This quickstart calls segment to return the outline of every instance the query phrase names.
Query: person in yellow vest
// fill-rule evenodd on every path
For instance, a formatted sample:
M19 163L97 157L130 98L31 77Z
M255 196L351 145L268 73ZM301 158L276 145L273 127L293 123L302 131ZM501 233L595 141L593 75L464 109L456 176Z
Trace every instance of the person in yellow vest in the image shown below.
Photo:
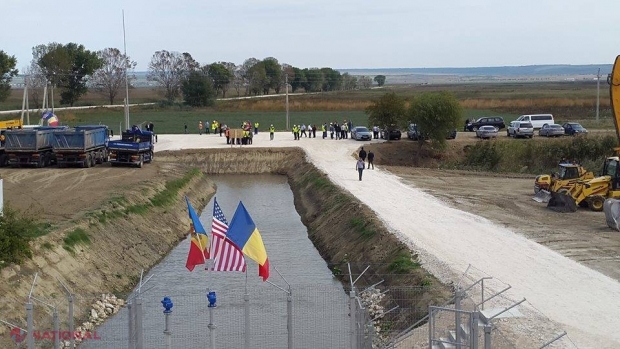
M273 140L274 138L275 128L272 123L269 128L270 136L270 140Z
M203 124L202 121L199 121L198 127L199 131L200 136L202 133L203 128Z
M259 123L257 122L255 122L254 125L254 133L255 135L258 134Z
M215 134L216 134L217 125L217 121L216 123L215 119L211 125L211 129L214 135Z
M326 123L324 123L321 125L322 137L324 139L326 139L327 135Z

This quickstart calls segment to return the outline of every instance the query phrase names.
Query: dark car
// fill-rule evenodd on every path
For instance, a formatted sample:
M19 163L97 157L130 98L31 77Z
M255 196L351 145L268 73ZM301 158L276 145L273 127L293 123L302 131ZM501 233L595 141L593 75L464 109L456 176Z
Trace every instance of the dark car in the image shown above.
M581 125L578 123L569 122L562 125L564 129L566 135L584 135L588 133L587 129L586 129Z
M407 133L407 137L410 139L414 140L418 140L426 138L426 136L419 131L417 125L418 124L410 124ZM446 135L446 139L455 139L457 135L457 131L458 130L454 129Z
M392 126L384 129L380 131L380 136L382 139L391 140L400 140L401 138L401 132L396 126Z
M480 127L485 126L493 126L499 130L500 130L506 127L505 123L502 117L493 116L495 117L483 117L476 120L468 124L466 128L469 131L477 131Z

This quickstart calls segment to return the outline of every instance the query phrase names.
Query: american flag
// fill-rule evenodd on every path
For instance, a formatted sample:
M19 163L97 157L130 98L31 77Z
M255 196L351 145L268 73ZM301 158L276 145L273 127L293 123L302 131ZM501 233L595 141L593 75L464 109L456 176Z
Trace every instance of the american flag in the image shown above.
M210 255L214 260L212 271L234 271L245 272L246 268L246 263L243 254L226 236L228 229L228 223L217 201L214 198L214 206L212 224L211 254Z

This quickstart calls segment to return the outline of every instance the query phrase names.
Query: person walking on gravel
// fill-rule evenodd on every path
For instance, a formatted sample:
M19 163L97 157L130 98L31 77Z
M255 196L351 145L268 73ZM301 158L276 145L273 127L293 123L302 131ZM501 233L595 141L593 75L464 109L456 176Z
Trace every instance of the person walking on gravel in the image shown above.
M356 170L358 171L359 177L359 181L362 181L362 174L365 167L365 164L361 157L360 157L356 163Z
M361 149L358 154L360 159L362 159L362 161L365 161L366 159L367 153L362 146Z
M370 150L369 150L367 155L368 163L368 167L370 170L371 166L374 171L374 153Z

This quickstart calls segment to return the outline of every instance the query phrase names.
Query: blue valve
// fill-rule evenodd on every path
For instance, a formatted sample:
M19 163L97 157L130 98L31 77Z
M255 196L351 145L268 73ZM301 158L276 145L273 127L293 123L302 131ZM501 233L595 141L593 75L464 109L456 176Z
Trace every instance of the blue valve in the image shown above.
M165 310L164 311L165 314L168 314L172 312L173 303L171 299L167 296L163 298L163 299L161 302Z
M212 291L208 293L207 296L209 303L208 307L216 307L216 295L215 291Z

